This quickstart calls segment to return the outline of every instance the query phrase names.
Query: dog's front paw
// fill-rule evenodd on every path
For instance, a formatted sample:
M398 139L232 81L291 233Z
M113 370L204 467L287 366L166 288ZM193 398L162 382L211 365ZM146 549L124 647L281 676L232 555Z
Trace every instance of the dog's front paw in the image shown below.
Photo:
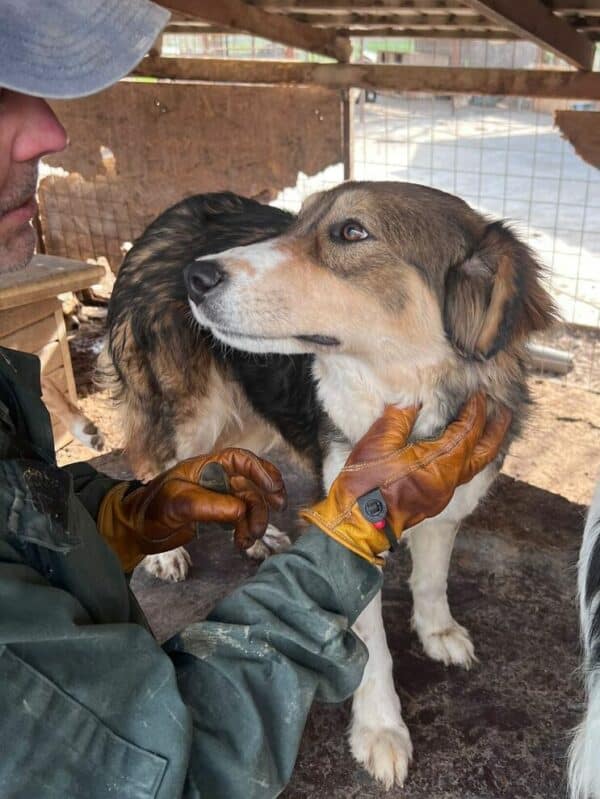
M102 452L105 446L104 436L95 424L83 416L82 420L77 422L73 431L75 435L82 443L98 452Z
M409 764L412 758L412 745L409 732L405 724L402 722L394 727L383 727L379 728L367 727L360 724L352 724L350 732L350 744L352 752L357 761L366 768L370 775L382 783L388 790L395 784L401 786L406 778Z
M178 547L167 552L153 555L148 555L142 562L144 569L152 575L158 578L166 581L177 582L185 580L192 562L189 554L185 548Z
M452 619L450 625L444 629L433 631L424 631L417 629L425 653L434 660L440 661L446 665L458 665L468 670L477 660L475 655L474 646L467 630Z
M287 534L281 531L273 525L269 524L263 537L255 542L250 548L246 550L246 554L253 559L262 561L273 554L277 554L286 550L293 544Z

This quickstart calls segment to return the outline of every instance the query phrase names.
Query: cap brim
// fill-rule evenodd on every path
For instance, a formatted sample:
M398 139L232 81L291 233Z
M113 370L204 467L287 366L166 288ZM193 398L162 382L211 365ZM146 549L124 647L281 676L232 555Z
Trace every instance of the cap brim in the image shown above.
M146 54L169 19L170 12L147 0L94 0L84 3L66 0L46 0L40 3L24 3L20 0L8 0L8 8L3 11L0 29L0 86L31 95L50 98L71 98L89 95L109 86L130 72Z

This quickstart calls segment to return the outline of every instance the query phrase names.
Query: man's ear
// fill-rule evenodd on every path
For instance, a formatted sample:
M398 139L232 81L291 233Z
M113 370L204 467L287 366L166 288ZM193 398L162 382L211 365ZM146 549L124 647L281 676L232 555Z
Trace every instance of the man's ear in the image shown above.
M464 261L452 267L447 273L445 287L444 322L447 335L455 348L465 356L483 360L490 358L513 342L524 339L533 331L546 329L557 317L553 302L541 282L543 268L530 251L502 222L487 225L483 236L472 255Z

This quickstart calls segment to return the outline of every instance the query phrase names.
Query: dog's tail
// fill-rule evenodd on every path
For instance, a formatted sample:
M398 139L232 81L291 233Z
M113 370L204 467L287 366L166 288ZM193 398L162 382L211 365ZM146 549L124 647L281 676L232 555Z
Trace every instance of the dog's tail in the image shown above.
M569 752L569 788L572 799L600 799L600 481L589 511L580 553L578 571L578 584L580 603L580 620L584 654L584 665L586 676L586 691L587 705L584 719L577 730Z

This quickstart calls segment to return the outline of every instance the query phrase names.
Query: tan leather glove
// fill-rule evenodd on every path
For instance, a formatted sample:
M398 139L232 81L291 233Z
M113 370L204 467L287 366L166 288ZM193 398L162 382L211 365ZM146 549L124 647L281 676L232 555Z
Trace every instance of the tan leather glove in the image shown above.
M400 410L390 405L355 447L325 499L301 513L303 517L359 556L379 565L384 561L377 555L391 548L404 530L440 513L450 501L457 486L467 482L497 456L511 421L511 413L503 407L486 423L486 397L478 393L464 405L459 416L438 439L409 443L409 437L419 411L416 407Z
M187 460L159 475L147 484L127 493L131 483L121 483L109 491L102 501L97 520L98 529L119 558L125 572L129 572L147 555L166 551L189 542L195 536L197 522L216 522L234 526L234 540L239 549L246 549L264 534L269 519L269 509L283 509L287 501L283 480L279 472L272 464L243 449L230 448L217 453ZM227 475L230 493L219 493L198 485L210 464L219 463Z

